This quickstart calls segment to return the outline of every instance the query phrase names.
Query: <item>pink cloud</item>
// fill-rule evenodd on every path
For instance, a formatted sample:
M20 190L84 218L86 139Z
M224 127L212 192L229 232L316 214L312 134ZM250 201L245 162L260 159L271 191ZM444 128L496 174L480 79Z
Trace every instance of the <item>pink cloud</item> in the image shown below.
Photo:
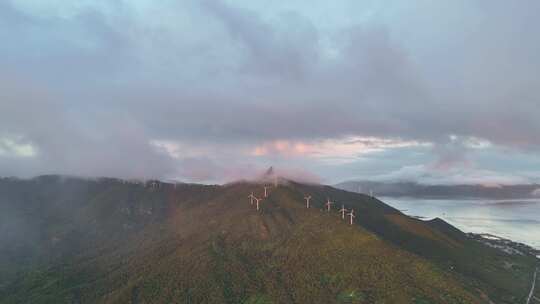
M271 156L294 157L309 157L323 159L329 159L347 161L355 160L359 155L368 153L379 152L387 149L408 147L411 146L425 146L430 144L416 141L406 141L398 139L391 139L371 137L346 137L306 142L301 141L279 140L266 142L251 149L249 154L252 156Z
M301 142L297 142L285 140L274 140L276 141L266 142L258 146L253 149L251 154L254 156L286 156L290 157L295 156L306 156L314 152L312 145Z
M315 153L314 146L306 143L283 140L277 140L275 141L267 142L254 148L251 153L254 156L270 156L274 155L289 156L305 156L310 154Z

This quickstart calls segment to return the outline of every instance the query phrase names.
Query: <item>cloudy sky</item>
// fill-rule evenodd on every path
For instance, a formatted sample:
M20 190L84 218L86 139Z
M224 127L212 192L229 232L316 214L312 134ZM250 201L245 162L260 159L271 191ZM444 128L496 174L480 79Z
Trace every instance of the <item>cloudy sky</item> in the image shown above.
M55 173L89 176L150 177L199 182L221 182L254 175L271 165L288 174L333 183L349 179L414 180L430 183L470 183L501 184L537 182L540 177L540 1L465 0L439 1L307 1L199 0L195 1L109 0L5 0L0 2L0 175L28 177L40 174Z

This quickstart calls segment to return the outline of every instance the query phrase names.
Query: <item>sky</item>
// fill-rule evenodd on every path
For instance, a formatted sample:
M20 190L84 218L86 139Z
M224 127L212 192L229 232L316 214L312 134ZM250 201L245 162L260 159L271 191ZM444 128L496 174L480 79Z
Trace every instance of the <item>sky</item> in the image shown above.
M538 1L466 0L438 1L306 1L200 0L194 1L108 0L5 0L0 2L0 176L28 177L45 174L171 179L190 182L219 183L256 176L270 165L283 175L331 184L352 179L388 181L415 181L433 184L461 184L476 183L492 185L540 182L540 25Z

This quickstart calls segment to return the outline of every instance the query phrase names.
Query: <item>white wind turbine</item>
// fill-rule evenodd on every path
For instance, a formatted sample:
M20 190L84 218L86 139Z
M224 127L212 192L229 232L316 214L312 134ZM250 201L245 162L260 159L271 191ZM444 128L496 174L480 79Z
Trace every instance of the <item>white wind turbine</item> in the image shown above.
M268 191L267 193L268 186L264 186L264 197L267 198L268 196Z
M355 217L354 213L354 209L351 209L351 210L348 215L350 218L350 225L354 224L353 223L353 218Z
M250 198L250 203L252 206L255 198L255 197L253 193L252 191L251 194L247 197Z
M330 201L328 197L327 199L327 203L325 204L327 207L327 208L328 213L331 209L331 205L335 202Z
M309 195L307 196L304 197L304 198L306 201L306 208L310 208L310 201L312 197Z
M258 212L259 208L259 201L263 200L260 198L256 198L258 197L253 196L254 201L255 199L256 205L256 209Z
M339 211L341 213L342 217L343 220L345 217L345 213L347 212L347 208L346 210L343 204L342 207Z

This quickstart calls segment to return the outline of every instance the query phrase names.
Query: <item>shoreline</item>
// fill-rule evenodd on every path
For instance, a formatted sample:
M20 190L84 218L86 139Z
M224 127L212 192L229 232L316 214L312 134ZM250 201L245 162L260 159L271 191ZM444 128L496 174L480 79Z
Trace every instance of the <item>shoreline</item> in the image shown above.
M423 221L428 221L435 218L439 218L465 233L492 235L500 239L511 240L516 243L520 243L528 246L536 250L540 250L540 238L531 231L540 231L540 220L536 219L531 219L530 216L520 216L517 212L521 209L506 209L507 210L519 210L514 214L510 211L505 211L506 204L501 204L501 201L493 201L486 203L467 204L470 202L478 202L478 200L461 200L431 199L408 197L399 197L381 196L380 199L385 203L395 208L404 214ZM523 205L523 200L527 201L527 199L520 198L521 203L515 208L530 208L526 206L538 206L540 209L540 200L535 200L535 204L528 202ZM534 207L533 209L527 209L528 215L532 212L537 212L538 208ZM491 206L499 208L491 209L478 209L481 208L490 208ZM437 202L441 201L441 204L435 203L430 203L430 201ZM495 212L489 212L486 210L495 210ZM419 207L426 207L420 210ZM454 204L460 202L464 204ZM473 213L468 214L469 210Z
M510 242L531 248L532 250L540 252L540 245L538 245L533 240L532 244L522 239L517 240L511 236L507 235L502 235L497 233L482 231L475 231L466 225L464 225L457 223L451 219L441 218L446 221L453 226L467 234L487 236L488 240L491 237L495 239L501 240L505 241Z
M506 238L501 237L488 233L474 233L470 232L465 234L470 238L478 241L488 246L493 248L498 249L506 253L513 255L528 255L536 257L540 262L540 250L529 245L519 242L514 241Z
M502 245L512 245L512 247L520 248L525 251L530 253L540 259L540 248L530 245L520 241L516 241L506 237L502 237L491 233L483 232L466 232L453 223L449 220L444 218L440 218L449 224L465 233L468 237L476 239L485 241L487 243L496 243ZM437 217L432 218L423 216L407 215L409 217L423 221L430 221L436 219ZM403 212L402 210L399 211Z

